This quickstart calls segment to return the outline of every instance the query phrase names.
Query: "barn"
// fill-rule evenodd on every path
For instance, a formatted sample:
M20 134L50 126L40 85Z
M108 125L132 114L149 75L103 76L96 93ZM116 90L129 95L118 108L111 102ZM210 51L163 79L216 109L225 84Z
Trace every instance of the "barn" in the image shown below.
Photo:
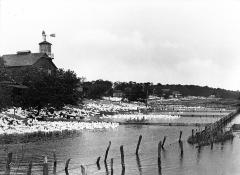
M40 43L39 44L39 53L32 53L28 50L24 51L19 51L15 54L10 54L4 55L1 57L1 61L3 65L3 66L0 67L2 69L4 69L9 76L17 82L20 84L24 75L23 74L24 70L29 69L36 71L36 70L41 71L43 71L49 74L53 74L57 69L56 65L53 62L53 57L51 53L51 46L52 44L46 41L46 37L45 33L43 33L43 37L44 41Z

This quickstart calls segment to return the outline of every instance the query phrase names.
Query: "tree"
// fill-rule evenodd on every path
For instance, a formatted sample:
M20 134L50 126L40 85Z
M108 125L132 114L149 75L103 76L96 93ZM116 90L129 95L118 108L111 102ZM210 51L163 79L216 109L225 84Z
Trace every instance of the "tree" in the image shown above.
M0 56L0 111L4 108L6 108L10 106L11 106L12 102L11 104L11 89L10 89L3 83L9 81L10 79L10 78L7 74L4 68L4 62L2 58Z
M37 108L39 112L43 107L53 107L60 108L64 106L65 104L69 104L76 105L79 99L80 95L77 90L80 80L74 72L70 70L65 71L62 69L57 70L56 73L50 75L44 72L32 68L30 69L24 70L23 86L24 85L28 86L28 88L22 95L22 102L21 106L25 108Z
M141 83L131 82L131 81L127 83L125 82L118 82L114 83L114 90L120 90L125 93L125 98L126 98L130 101L140 101L145 102L148 97L149 93L153 92L152 91L152 88L150 88L151 83Z
M84 82L84 86L85 96L86 98L95 99L99 99L104 96L112 96L112 87L113 85L111 81L97 80L96 81L88 82Z

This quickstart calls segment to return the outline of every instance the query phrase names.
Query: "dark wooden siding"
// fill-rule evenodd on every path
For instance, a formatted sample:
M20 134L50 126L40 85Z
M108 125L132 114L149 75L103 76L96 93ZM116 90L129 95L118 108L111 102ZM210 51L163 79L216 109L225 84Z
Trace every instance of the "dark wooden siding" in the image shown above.
M47 73L52 72L50 73L55 73L57 69L53 62L50 59L46 58L41 58L32 66L21 66L9 67L5 67L5 69L8 75L17 82L20 83L23 81L24 74L23 74L25 70L30 69L33 71L39 70L43 71ZM31 69L32 68L34 69Z

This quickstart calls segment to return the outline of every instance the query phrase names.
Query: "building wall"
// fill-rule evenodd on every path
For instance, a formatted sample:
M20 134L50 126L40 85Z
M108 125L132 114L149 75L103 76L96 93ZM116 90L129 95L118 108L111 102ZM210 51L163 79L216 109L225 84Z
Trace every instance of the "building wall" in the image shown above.
M48 73L55 73L56 69L57 69L55 65L53 63L49 58L42 58L38 60L33 66L34 68L38 68L39 69L47 72Z
M24 73L25 70L31 69L33 71L40 70L50 74L55 73L57 68L54 65L49 59L45 58L41 58L32 66L22 66L10 67L6 67L4 68L8 75L17 82L20 83L23 81Z
M21 83L23 80L23 75L24 77L23 73L24 71L30 68L30 66L21 66L19 67L5 67L5 70L6 72L11 78L12 79L19 83Z
M51 45L46 44L42 44L42 46L41 44L39 49L40 53L47 53L47 55L51 55Z

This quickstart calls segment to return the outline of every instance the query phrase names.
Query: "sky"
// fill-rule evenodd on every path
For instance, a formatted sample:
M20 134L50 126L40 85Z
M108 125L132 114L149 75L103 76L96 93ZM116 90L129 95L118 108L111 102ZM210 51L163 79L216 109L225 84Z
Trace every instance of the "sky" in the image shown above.
M99 79L115 81L125 81L148 82L167 84L191 84L236 90L240 89L240 50L240 0L0 0L0 55L15 53L20 50L30 50L38 53L38 43L42 41L42 29L48 34L55 33L55 38L48 37L47 40L52 43L52 51L54 55L54 62L57 67L74 70L79 77L86 77L88 81Z

